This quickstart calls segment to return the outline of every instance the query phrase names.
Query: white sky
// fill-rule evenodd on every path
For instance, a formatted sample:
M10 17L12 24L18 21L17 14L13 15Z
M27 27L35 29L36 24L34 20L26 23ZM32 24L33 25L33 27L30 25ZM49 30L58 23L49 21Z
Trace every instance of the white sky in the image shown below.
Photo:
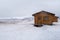
M54 13L59 16L60 14L60 0L0 0L0 17L19 17L28 16L32 16L33 13L43 10Z

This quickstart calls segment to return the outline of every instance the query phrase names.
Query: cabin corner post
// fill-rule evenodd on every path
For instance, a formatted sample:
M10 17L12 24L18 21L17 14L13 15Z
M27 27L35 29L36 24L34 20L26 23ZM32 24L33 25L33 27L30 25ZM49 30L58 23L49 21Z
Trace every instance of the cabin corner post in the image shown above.
M37 26L37 18L38 17L34 16L34 26Z

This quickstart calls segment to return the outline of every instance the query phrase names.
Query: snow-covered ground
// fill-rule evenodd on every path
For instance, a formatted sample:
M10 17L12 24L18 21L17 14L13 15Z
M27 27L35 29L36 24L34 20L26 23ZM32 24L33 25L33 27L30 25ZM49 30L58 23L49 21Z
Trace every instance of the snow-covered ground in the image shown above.
M56 24L51 26L52 25L45 25L41 27L34 27L33 24L33 20L23 20L25 21L20 21L20 22L13 24L3 23L1 24L0 22L0 40L60 40L60 19L59 22L53 24Z

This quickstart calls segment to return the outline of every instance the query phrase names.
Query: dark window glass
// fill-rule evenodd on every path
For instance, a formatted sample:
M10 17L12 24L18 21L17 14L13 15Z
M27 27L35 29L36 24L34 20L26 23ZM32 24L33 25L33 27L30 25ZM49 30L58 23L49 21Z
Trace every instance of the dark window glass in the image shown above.
M44 20L48 20L49 19L47 15L46 17L45 15Z

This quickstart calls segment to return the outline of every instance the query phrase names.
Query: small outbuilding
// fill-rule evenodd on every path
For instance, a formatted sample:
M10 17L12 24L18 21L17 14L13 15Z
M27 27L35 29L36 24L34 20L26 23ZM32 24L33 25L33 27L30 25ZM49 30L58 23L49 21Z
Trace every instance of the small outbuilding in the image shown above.
M32 15L33 17L34 15L34 25L36 26L40 26L44 24L47 25L52 25L54 21L55 22L58 22L58 18L59 17L55 16L55 14L45 11L41 11L39 12L38 12Z

